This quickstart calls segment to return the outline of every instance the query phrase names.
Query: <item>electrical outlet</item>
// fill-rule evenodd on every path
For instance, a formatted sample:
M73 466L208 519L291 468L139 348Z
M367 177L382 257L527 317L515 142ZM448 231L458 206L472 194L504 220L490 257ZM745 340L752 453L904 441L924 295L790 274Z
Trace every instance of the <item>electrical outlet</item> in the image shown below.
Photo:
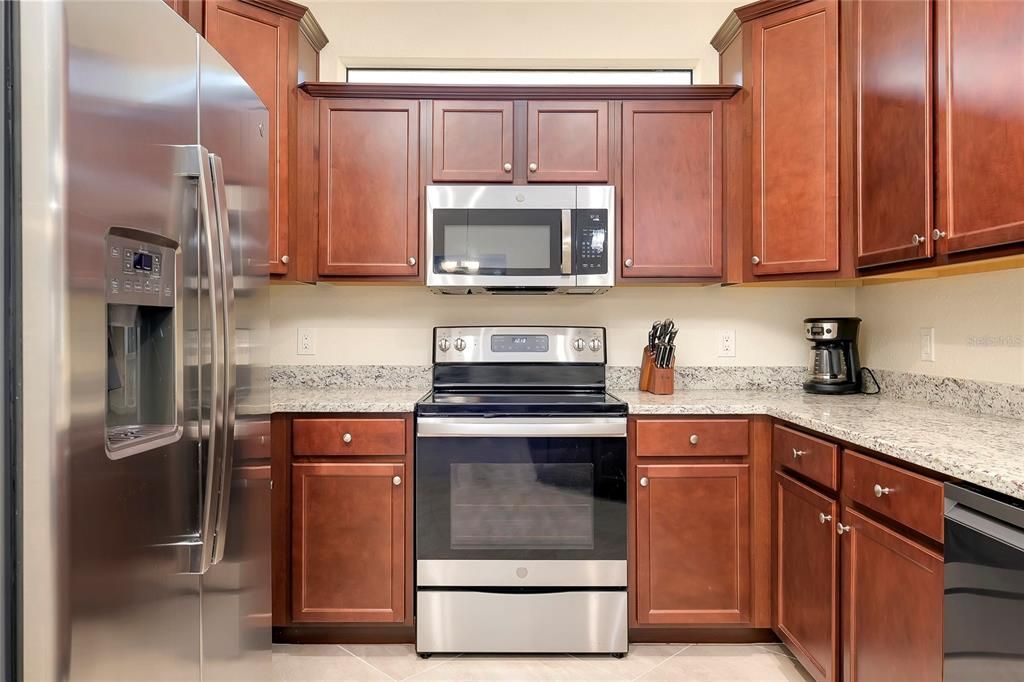
M723 330L719 332L718 357L736 357L736 338L734 330Z
M935 331L933 327L927 328L920 328L920 360L928 362L935 362Z
M298 355L315 355L316 351L316 341L315 330L311 328L299 328L297 331L297 349L296 351Z

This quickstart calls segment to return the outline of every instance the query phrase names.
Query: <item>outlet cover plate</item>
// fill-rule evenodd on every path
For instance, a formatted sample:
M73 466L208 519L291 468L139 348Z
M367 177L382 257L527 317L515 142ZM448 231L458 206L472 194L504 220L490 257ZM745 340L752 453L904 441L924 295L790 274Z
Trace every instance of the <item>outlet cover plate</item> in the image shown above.
M719 332L718 353L718 357L736 357L736 337L735 330L723 330Z
M935 330L932 326L927 328L920 328L920 357L921 361L930 362L935 362Z
M309 328L299 328L297 331L297 344L296 353L299 355L315 355L316 351L316 338L315 329Z

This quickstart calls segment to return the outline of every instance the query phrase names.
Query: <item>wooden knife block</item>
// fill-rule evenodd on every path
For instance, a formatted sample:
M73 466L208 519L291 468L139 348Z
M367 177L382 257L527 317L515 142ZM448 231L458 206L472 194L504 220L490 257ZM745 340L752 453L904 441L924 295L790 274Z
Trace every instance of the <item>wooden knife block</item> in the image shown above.
M653 354L649 346L645 346L641 365L639 385L639 390L659 395L668 395L674 393L674 357L670 367L660 368L655 366Z

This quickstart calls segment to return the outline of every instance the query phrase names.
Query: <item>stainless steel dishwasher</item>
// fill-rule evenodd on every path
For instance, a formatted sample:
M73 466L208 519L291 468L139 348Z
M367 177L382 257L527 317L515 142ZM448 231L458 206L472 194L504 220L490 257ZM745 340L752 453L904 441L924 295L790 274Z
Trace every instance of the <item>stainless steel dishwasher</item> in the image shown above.
M1024 681L1024 636L1020 627L1024 620L1024 501L996 493L968 484L945 484L944 601L944 677L946 681Z

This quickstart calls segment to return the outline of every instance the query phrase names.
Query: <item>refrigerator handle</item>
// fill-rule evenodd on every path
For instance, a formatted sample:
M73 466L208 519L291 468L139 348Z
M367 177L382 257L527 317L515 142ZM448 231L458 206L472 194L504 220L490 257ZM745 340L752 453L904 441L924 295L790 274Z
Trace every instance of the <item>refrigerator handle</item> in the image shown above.
M223 346L220 342L223 336L222 289L220 285L220 262L215 221L214 192L207 149L199 145L190 145L183 148L187 158L187 174L196 178L200 224L201 258L206 270L207 297L205 302L208 306L210 342L210 421L207 438L207 453L201 504L198 557L192 560L192 573L205 574L209 569L213 559L218 488L221 471L219 452L223 438L222 432L224 400L222 395L224 369ZM202 427L202 416L200 415L200 436L208 431ZM199 288L201 293L204 277L200 277ZM203 297L200 292L201 306Z
M209 161L213 186L219 256L222 311L222 343L224 362L222 377L223 426L221 436L220 483L218 492L212 564L220 563L224 556L229 514L232 477L236 398L236 360L234 276L229 215L222 158L215 154L209 154Z

